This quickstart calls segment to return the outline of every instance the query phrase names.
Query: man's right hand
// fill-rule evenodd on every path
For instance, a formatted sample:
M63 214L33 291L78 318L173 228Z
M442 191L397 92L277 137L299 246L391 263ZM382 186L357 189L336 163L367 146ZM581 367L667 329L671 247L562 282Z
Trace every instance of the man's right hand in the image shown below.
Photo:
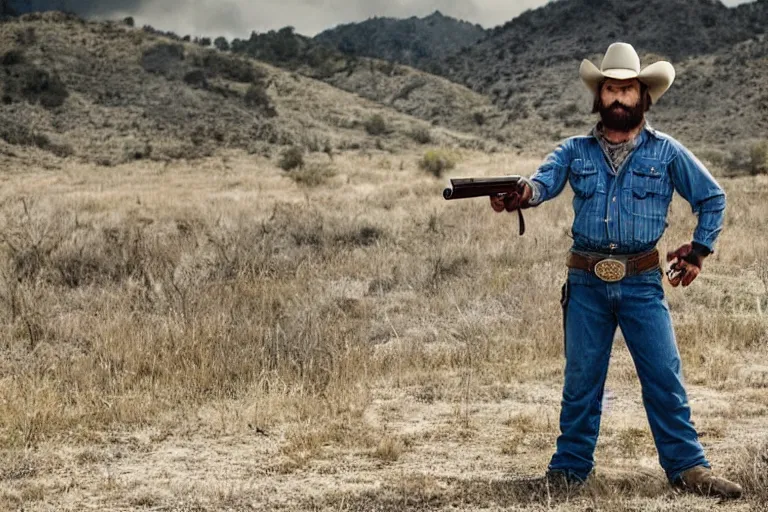
M494 211L498 213L505 211L512 212L521 209L529 208L530 206L529 202L532 197L532 191L529 185L521 181L516 192L499 194L494 196L490 196L491 205Z

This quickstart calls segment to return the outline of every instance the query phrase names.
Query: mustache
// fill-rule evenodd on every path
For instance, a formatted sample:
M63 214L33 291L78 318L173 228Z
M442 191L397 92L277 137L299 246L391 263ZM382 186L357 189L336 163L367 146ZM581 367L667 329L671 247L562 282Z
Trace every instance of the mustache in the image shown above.
M609 109L621 108L622 109L627 112L629 112L634 108L629 106L625 105L617 100L612 103L609 107Z

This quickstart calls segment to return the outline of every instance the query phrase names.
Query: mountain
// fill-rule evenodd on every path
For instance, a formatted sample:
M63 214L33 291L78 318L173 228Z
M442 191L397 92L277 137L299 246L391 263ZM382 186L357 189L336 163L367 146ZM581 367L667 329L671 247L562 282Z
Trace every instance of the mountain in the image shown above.
M206 156L220 150L235 149L267 155L283 146L294 145L310 151L338 152L346 149L417 145L412 134L419 130L430 133L436 144L473 141L473 136L453 133L397 111L323 83L254 60L181 42L121 23L82 20L73 15L51 12L26 14L0 23L0 158L31 153L42 159L68 157L110 165L130 160L148 158L164 160ZM368 129L373 118L379 131Z
M705 144L727 133L736 138L754 138L766 133L761 79L768 83L768 67L761 56L762 34L768 24L768 0L761 0L729 9L717 0L557 0L525 13L502 26L485 32L485 37L440 60L421 59L416 65L445 77L490 100L490 105L427 74L420 74L402 65L411 55L395 52L414 40L413 24L431 19L439 24L446 21L439 13L422 20L375 19L326 31L313 39L304 38L294 47L301 56L292 69L438 124L530 147L539 143L540 147L566 136L587 132L594 121L590 98L578 79L579 62L587 57L597 64L610 43L620 40L632 43L642 56L643 66L660 59L671 60L677 68L678 81L650 116L661 128L682 133L683 142ZM286 65L286 60L274 55L275 41L287 35L284 31L251 37L277 65ZM341 43L346 34L348 40L367 47L365 51L392 60L389 64L348 54L355 46ZM736 100L733 94L743 76L755 81L756 91ZM705 120L690 115L694 105L706 105ZM743 117L736 123L729 116L736 114ZM721 77L724 66L731 72ZM482 121L476 127L471 119ZM260 58L270 58L261 51Z
M253 32L248 40L234 39L230 46L231 52L269 63L327 83L346 91L354 93L403 113L421 118L433 124L464 132L469 132L497 140L504 140L508 136L503 131L504 115L498 108L494 107L486 96L473 92L461 85L440 77L403 65L371 58L345 54L313 39L296 33L290 26L276 31L261 33ZM523 135L514 135L518 140Z
M432 72L436 71L435 64L453 54L485 37L488 32L479 25L459 20L444 15L438 10L424 18L413 17L406 19L375 17L363 22L346 24L325 31L315 36L314 40L338 50L345 54L370 57L397 62Z
M708 54L755 36L755 29L743 21L747 16L728 8L718 1L704 0L557 0L533 11L528 11L506 24L493 30L490 36L467 50L447 59L443 68L446 76L477 91L491 94L494 88L504 94L530 82L526 79L539 68L548 67L566 62L573 63L602 52L613 42L622 41L632 43L638 51L654 53L676 61L692 56Z
M739 137L754 137L756 127L765 135L764 120L759 114L764 107L761 80L768 82L768 66L762 54L764 42L760 35L768 24L768 1L764 0L728 9L718 0L555 0L538 9L529 11L490 32L485 39L440 63L444 76L491 98L492 102L507 114L510 125L560 127L564 135L584 132L595 119L588 113L592 102L578 79L579 62L586 57L598 64L605 49L614 41L632 43L641 55L644 66L659 59L672 60L678 71L678 81L651 114L664 129L681 129L690 142L707 142L715 132L715 126L727 126L728 131ZM754 77L756 89L743 97L733 92L741 90L739 81ZM689 109L694 105L708 119L704 122ZM745 117L734 123L730 116L741 112Z

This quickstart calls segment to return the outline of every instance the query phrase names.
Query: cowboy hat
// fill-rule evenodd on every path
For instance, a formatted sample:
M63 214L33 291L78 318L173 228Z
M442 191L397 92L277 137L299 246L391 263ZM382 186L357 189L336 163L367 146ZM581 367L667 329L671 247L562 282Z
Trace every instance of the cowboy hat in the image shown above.
M583 60L579 70L580 78L591 92L596 95L601 82L607 78L623 80L636 78L648 87L651 99L654 104L671 86L675 77L675 70L671 63L664 61L654 63L641 70L639 57L632 45L625 43L615 43L610 45L602 61L600 69L587 59Z

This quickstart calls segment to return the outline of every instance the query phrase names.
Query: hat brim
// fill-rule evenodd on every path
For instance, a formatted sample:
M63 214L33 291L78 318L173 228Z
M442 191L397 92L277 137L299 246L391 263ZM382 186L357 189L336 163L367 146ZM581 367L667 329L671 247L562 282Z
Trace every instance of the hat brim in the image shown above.
M675 70L671 63L664 61L657 62L648 66L638 73L633 70L621 69L610 69L603 72L589 60L583 59L579 72L581 79L587 88L596 96L599 84L606 78L621 80L636 78L648 86L652 102L655 104L671 86L675 78Z

